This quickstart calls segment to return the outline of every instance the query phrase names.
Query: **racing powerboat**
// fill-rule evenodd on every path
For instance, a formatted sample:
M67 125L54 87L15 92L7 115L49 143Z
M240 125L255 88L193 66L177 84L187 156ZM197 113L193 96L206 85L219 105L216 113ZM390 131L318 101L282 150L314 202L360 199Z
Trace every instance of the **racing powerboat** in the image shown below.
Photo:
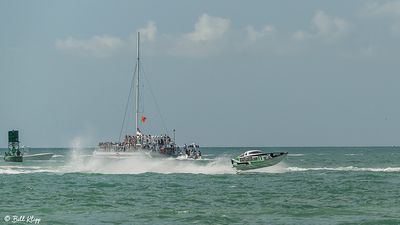
M249 150L236 157L232 159L231 160L232 166L238 170L250 170L255 169L272 166L277 164L283 160L288 154L288 152L280 152L264 153L260 150Z

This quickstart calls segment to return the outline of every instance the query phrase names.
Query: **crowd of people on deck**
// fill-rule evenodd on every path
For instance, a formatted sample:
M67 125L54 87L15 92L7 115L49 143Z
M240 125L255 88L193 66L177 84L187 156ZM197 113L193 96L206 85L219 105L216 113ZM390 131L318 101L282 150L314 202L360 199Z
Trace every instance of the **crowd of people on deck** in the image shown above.
M186 143L183 147L183 152L186 154L187 158L197 159L201 159L201 151L199 149L199 145L197 145L194 143L190 145L186 145Z
M164 134L165 135L125 135L123 142L103 142L99 143L99 146L102 150L109 151L113 150L124 151L137 148L153 150L157 150L169 147L174 147L175 145L172 139L168 135Z
M152 151L167 155L176 155L174 156L182 155L186 155L186 158L195 159L201 159L202 152L199 150L199 146L194 143L189 145L185 144L182 149L175 145L174 140L172 140L170 136L165 134L163 135L144 135L140 133L136 135L125 135L123 142L100 142L99 147L102 151L111 152L115 151L119 152L132 151L139 150L139 149Z

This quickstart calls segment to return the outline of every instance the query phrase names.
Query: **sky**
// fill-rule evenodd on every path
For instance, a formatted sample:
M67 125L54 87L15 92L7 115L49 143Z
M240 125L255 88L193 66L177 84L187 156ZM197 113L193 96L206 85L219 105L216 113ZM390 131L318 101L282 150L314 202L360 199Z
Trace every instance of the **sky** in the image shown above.
M172 129L176 130L177 144L197 142L201 146L383 146L400 145L400 1L292 1L286 0L266 1L212 0L194 1L174 0L118 1L102 0L66 1L40 0L36 1L0 0L0 147L7 147L7 130L19 129L21 143L33 147L69 147L74 145L93 146L102 141L118 141L136 60L136 32L141 32L142 91L141 113L148 119L141 126L142 132L154 134L169 133L172 137ZM133 102L129 101L127 119L121 133L133 133Z

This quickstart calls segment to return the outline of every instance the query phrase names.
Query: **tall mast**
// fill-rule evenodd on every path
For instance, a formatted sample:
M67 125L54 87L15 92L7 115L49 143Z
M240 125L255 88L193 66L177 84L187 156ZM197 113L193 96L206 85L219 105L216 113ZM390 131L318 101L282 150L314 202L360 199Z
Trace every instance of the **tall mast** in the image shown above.
M135 110L136 114L135 121L135 130L136 134L139 128L139 122L138 124L139 118L139 82L140 60L139 48L140 40L140 32L138 32L137 35L137 72L136 89L136 103Z

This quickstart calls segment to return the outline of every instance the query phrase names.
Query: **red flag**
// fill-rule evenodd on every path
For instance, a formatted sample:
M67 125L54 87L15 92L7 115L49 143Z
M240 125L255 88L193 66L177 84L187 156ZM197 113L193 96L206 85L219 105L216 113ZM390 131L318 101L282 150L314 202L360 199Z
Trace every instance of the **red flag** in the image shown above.
M146 123L145 122L147 118L145 116L141 116L141 119L142 123Z

